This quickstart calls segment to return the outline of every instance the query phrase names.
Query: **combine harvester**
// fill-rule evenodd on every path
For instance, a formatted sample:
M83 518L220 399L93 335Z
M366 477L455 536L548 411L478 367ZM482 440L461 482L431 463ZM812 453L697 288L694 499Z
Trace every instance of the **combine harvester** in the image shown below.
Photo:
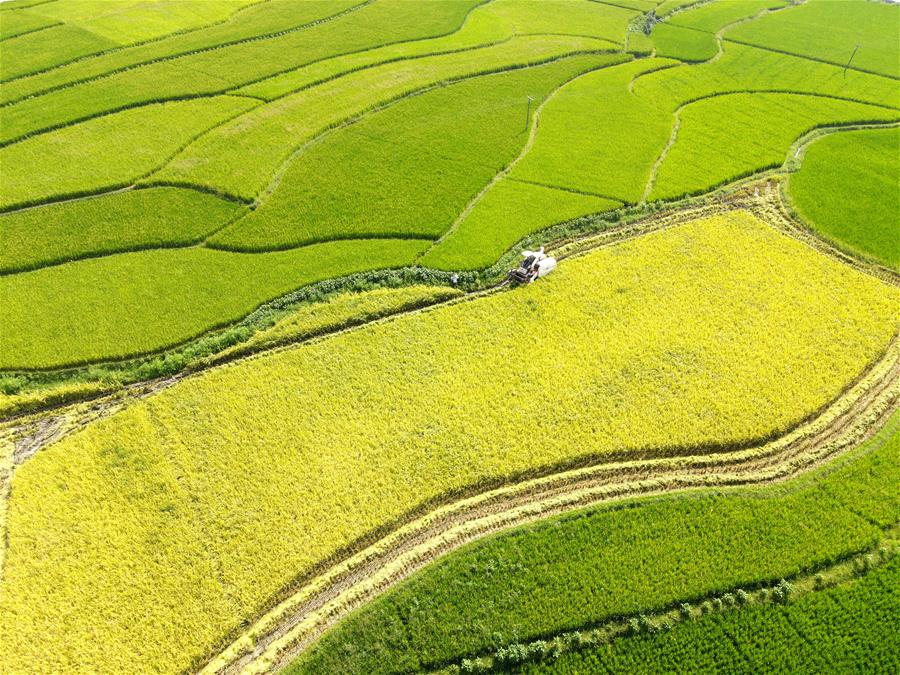
M519 267L511 270L508 275L508 279L513 282L518 284L527 283L531 283L537 279L547 275L555 269L557 264L556 259L545 254L543 245L538 251L529 251L527 250L522 252L523 259Z

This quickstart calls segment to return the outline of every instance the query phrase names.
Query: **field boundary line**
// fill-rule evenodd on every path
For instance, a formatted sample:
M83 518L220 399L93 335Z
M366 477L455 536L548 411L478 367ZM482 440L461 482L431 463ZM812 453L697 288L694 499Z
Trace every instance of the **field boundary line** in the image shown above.
M772 52L816 62L836 67L840 69L844 69L846 64L835 62L820 58L796 53L752 43L733 38L724 38L724 40L730 42L743 45L752 48ZM900 77L865 69L850 65L845 69L853 70L873 76L880 77L897 81Z
M28 94L2 103L0 108L28 98L41 96L52 91L66 88L143 66L187 56L216 50L240 44L265 40L314 27L320 24L328 22L373 3L376 0L364 0L360 3L349 7L337 13L277 32L248 37L216 45L163 56L107 71L98 75L67 82ZM123 45L79 57L69 61L2 81L5 84L29 77L40 75L74 63L101 57L114 53L175 37L227 23L237 14L271 0L261 0L238 10L227 19L190 30L168 34L157 39L127 45Z
M430 512L404 524L361 551L302 583L293 594L272 609L201 671L206 673L267 672L286 663L347 614L446 553L494 532L556 514L612 501L703 488L738 486L780 482L818 466L851 449L876 432L900 403L900 352L896 335L883 358L817 416L774 440L751 448L716 454L601 462L508 485L436 507Z
M531 185L559 191L604 199L624 204L628 204L620 198L609 195L558 185L531 180L507 176L506 180L525 185Z
M441 244L456 231L476 206L491 189L506 177L525 156L529 153L533 146L539 129L541 114L544 108L563 88L582 77L603 69L630 62L635 59L629 60L613 64L607 64L578 74L554 88L535 109L530 117L528 135L524 144L517 155L504 167L469 201L447 230L427 249L417 257L417 261L421 259L436 247Z
M541 647L560 648L557 655L612 643L622 638L647 632L652 633L687 621L696 620L707 614L703 606L716 600L722 601L722 610L710 609L709 614L727 615L750 606L763 606L780 604L772 595L786 580L791 586L788 597L792 600L809 594L856 583L863 575L858 574L856 565L865 565L866 574L887 562L900 551L900 543L892 531L898 527L895 523L875 546L864 548L804 572L775 579L729 588L725 592L685 598L657 611L628 614L612 620L598 623L586 623L577 628L549 634L518 644ZM477 673L491 672L497 665L497 650L458 656L444 662L426 665L425 672L442 673L449 666L467 661L473 664ZM747 672L755 672L754 664L749 661L743 651L738 648L738 653L748 666ZM633 627L633 621L643 619L646 627L636 633ZM741 603L737 597L741 590L750 596ZM810 646L815 646L804 634L797 631ZM728 604L723 600L730 595L734 605ZM521 663L535 663L532 659ZM733 643L733 636L727 635Z
M559 61L580 56L607 54L617 53L606 50L577 50L544 59L477 71L460 76L448 78L419 87L414 87L397 95L383 100L340 120L336 121L310 136L283 159L265 187L258 191L254 204L258 206L265 202L278 187L290 165L296 158L331 133L348 127L371 115L382 111L404 100L418 96L439 88L456 84L467 80L547 65Z

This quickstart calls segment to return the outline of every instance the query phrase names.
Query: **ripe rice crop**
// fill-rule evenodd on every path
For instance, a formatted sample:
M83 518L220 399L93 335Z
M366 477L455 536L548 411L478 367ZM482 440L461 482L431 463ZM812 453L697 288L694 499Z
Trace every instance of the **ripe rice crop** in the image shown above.
M177 188L166 187L128 191L79 201L59 203L0 215L0 273L25 270L84 257L145 248L184 245L196 242L235 216L241 206L207 194Z
M819 254L741 212L681 224L568 261L541 283L388 321L289 350L268 354L192 377L60 441L18 467L12 480L0 620L0 662L4 669L186 670L296 578L343 547L440 495L611 452L672 453L701 444L732 444L780 433L830 400L879 355L896 331L897 290ZM170 309L163 316L206 311L197 301ZM857 537L851 526L827 529L837 537ZM34 336L55 334L29 317ZM228 291L245 288L244 278L237 278ZM44 283L43 288L69 288L70 284ZM228 278L227 271L197 277ZM58 325L78 327L71 316ZM65 615L65 626L47 619Z
M759 171L781 165L792 142L800 136L818 126L865 121L900 119L900 111L822 97L789 94L755 93L725 95L701 100L687 105L680 111L680 127L675 141L658 170L650 199L668 199L701 192L716 186ZM721 152L726 146L730 152Z
M449 236L435 245L421 260L422 265L450 271L486 268L495 262L507 249L532 232L587 214L608 211L620 206L621 202L540 185L535 185L507 179L499 182L485 194Z
M751 587L798 574L872 546L884 536L879 526L866 519L882 505L888 506L888 526L900 520L900 502L894 488L900 478L900 415L895 415L887 430L861 450L856 460L834 472L794 480L785 485L718 492L698 492L615 504L539 522L476 543L452 554L349 617L287 672L409 672L431 669L435 664L481 653L512 642L525 642L633 614L649 613L741 586ZM629 656L628 647L615 645L601 650ZM733 663L733 654L725 654L724 662Z
M123 187L131 184L162 164L175 152L199 133L248 108L252 103L246 99L223 96L210 99L201 99L153 105L92 120L20 142L0 149L0 162L7 167L18 167L14 172L5 172L0 187L0 209L5 210L20 206Z
M788 604L768 604L744 608L721 615L714 614L680 624L665 632L625 637L603 646L563 654L558 660L525 666L515 671L528 675L540 673L571 674L591 672L628 673L693 672L788 672L795 673L850 672L890 672L895 670L899 645L896 629L900 616L896 590L900 583L900 558L895 558L885 565L867 573L864 578L841 586L807 594Z
M102 360L118 359L160 350L188 340L211 329L238 320L263 303L310 283L363 271L408 266L423 248L421 240L383 240L332 242L289 251L261 254L238 254L198 247L141 251L90 259L0 278L0 325L5 326L0 344L0 370L52 368Z
M346 128L339 129L294 159L274 192L258 208L213 238L212 244L234 250L260 250L296 246L334 238L383 236L436 238L446 231L473 196L513 159L527 138L524 128L529 95L538 103L559 85L584 71L624 58L610 55L590 55L556 61L545 65L465 80L405 99Z
M227 358L235 354L257 351L262 347L276 345L309 338L369 322L379 318L433 304L461 296L462 292L454 288L417 285L397 288L381 288L355 293L343 293L319 303L306 304L277 321L274 325L256 333L246 340L214 356L218 358Z
M900 271L900 238L897 219L900 212L900 195L897 188L897 177L900 173L900 127L891 129L855 131L831 134L813 142L806 152L800 171L790 176L788 193L804 221L817 231L838 244L876 259Z
M809 57L841 66L848 64L852 67L894 78L898 77L897 69L900 62L900 12L897 7L887 3L875 3L858 0L835 2L828 0L810 0L803 4L770 14L759 19L736 27L727 34L727 39Z

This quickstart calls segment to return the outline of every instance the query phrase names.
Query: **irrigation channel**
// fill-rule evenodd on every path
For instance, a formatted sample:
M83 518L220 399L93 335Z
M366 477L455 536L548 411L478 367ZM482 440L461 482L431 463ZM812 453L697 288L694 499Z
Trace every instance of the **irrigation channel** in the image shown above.
M896 335L881 357L834 401L783 436L754 447L737 450L704 448L694 455L649 458L609 457L587 466L564 469L486 491L458 497L454 502L432 505L430 511L412 514L376 541L333 561L284 591L281 602L258 619L236 639L207 662L201 673L273 672L288 663L327 630L355 610L444 555L489 534L568 511L614 501L694 489L723 488L780 482L806 472L852 449L874 435L900 406L900 338ZM700 217L735 209L747 209L774 227L822 252L891 284L900 285L897 274L834 248L788 216L776 181L756 178L734 186L698 207L672 209L601 233L559 242L550 250L562 260ZM184 378L198 376L194 373L136 385L114 395L9 419L0 425L0 530L14 468L58 439ZM397 320L401 313L377 321ZM411 311L429 311L438 305Z

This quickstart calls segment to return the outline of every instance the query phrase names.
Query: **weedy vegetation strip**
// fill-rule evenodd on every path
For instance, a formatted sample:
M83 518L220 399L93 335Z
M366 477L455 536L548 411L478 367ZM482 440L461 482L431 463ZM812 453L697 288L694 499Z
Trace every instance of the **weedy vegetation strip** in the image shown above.
M595 672L630 673L684 672L697 670L748 673L771 671L801 673L891 671L896 665L900 644L894 629L900 620L896 589L900 581L900 560L895 554L889 561L867 572L860 570L862 577L834 587L807 593L794 600L789 590L786 598L744 606L743 595L728 594L715 600L724 607L724 613L718 613L711 603L703 604L704 615L697 620L680 623L663 630L636 617L634 634L597 647L590 646L580 635L574 638L570 650L556 657L552 642L546 644L548 657L537 663L516 666L517 657L527 661L522 651L505 651L513 672L529 674ZM791 588L789 584L758 592L774 598L780 589ZM473 666L468 672L482 672Z
M780 434L829 402L879 356L895 332L897 292L786 237L746 214L736 213L674 227L572 260L541 284L390 321L290 350L257 357L183 381L40 452L17 469L12 484L0 630L13 637L0 646L0 663L6 668L66 668L76 663L100 669L189 668L266 607L299 575L427 501L574 462L625 452L654 455L693 452L698 447L729 449ZM64 631L47 631L45 618L73 606ZM530 424L543 443L521 445L521 429ZM548 376L561 386L534 388Z

